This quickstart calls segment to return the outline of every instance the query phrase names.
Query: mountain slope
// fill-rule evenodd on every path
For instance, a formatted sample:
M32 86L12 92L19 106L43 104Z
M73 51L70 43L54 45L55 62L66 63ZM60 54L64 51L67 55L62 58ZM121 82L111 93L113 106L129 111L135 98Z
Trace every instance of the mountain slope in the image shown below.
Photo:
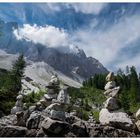
M80 83L65 75L59 71L54 70L54 68L53 68L46 63L44 62L35 62L37 63L32 62L31 64L26 67L25 71L25 75L28 77L29 77L39 85L46 86L50 80L52 75L55 74L57 74L61 82L62 82L69 85L70 86L77 87L81 87L82 85Z
M77 82L71 78L65 75L59 71L54 70L54 68L53 68L46 63L44 62L33 62L26 59L26 62L27 66L26 66L24 75L25 75L24 79L22 81L23 85L26 86L32 90L36 88L33 87L40 87L44 88L48 83L50 81L51 77L53 74L57 74L61 82L68 84L69 86L76 87L81 87L81 84L78 82ZM12 64L14 63L18 56L16 55L11 54L7 54L6 52L0 50L0 69L4 69L9 70L12 68Z

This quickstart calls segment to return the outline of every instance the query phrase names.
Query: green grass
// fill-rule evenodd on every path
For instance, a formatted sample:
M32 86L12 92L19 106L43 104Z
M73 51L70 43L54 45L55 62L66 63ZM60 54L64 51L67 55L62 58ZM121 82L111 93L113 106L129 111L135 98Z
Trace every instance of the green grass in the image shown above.
M38 93L29 93L28 95L24 96L23 100L24 104L25 102L27 107L28 107L39 101L43 96L45 93L45 92L40 90Z
M97 110L93 110L92 113L93 113L93 117L98 123L99 121L99 112L101 111Z
M93 109L92 110L92 105L101 106L102 106L103 103L106 99L103 93L105 91L98 89L96 89L92 87L83 87L79 89L75 88L70 88L69 87L68 92L71 98L71 104L69 108L69 112L70 111L72 110L75 103L79 98L82 101L79 104L79 108L75 110L77 110L77 112L78 112L82 111L80 112L84 115L81 117L85 120L89 119L88 118L88 116L92 111L93 116L95 120L99 121L99 110Z

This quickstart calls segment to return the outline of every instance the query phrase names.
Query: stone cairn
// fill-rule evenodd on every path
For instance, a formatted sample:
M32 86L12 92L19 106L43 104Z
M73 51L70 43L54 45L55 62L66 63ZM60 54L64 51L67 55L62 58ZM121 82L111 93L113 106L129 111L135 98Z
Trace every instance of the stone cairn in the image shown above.
M39 101L41 102L40 103L46 107L44 111L43 111L45 116L47 116L51 118L52 119L61 120L65 120L65 113L64 108L65 110L65 106L69 101L69 97L67 93L67 86L64 86L60 87L60 82L57 76L58 75L53 75L51 78L51 79L47 87L48 89L48 93L44 95L43 99Z
M105 95L107 99L103 104L104 104L104 108L102 108L99 114L99 120L101 124L106 125L112 126L116 128L118 128L129 131L133 131L134 124L133 123L131 119L128 115L128 114L123 111L123 109L121 109L119 104L118 99L117 99L120 88L121 87L116 87L116 84L114 80L114 75L111 71L107 76L106 78L107 84L105 86L105 90L104 95Z
M58 75L53 75L51 78L50 82L49 82L48 86L46 86L48 90L47 95L46 93L41 101L40 99L40 103L46 107L50 105L51 104L53 99L56 99L59 92L60 87L59 86L60 82L57 76Z
M46 112L48 116L52 119L54 119L64 121L66 116L65 115L65 107L67 103L68 105L69 101L69 97L67 93L67 87L61 87L61 89L58 94L57 99L53 99L51 104L44 110L45 114Z
M24 106L22 101L23 99L23 95L18 95L17 98L17 100L14 107L11 109L11 114L17 114L15 113L19 112L23 111Z
M108 109L110 111L116 110L119 109L119 104L117 100L119 89L120 91L120 87L118 86L117 88L116 85L115 81L113 81L114 79L114 75L111 71L107 76L106 79L107 83L104 88L105 90L104 95L105 95L107 99L104 104L104 107Z

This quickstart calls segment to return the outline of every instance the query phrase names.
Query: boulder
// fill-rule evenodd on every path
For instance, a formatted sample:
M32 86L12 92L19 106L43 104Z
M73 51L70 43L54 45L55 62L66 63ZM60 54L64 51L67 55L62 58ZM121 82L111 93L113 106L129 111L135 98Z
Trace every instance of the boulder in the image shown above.
M64 110L64 106L58 103L54 103L52 104L45 109L44 111L44 115L49 117L53 119L59 120L63 120L61 121L65 120L65 112L62 110Z
M129 131L133 131L133 129L134 125L132 121L126 113L117 111L111 112L108 111L108 109L105 109L105 108L101 110L99 116L99 120L101 124L106 125L113 126L113 127Z
M0 126L0 137L25 137L27 132L27 128L23 127L16 126L12 126L8 125L9 126Z
M41 103L40 101L36 103L36 110L41 111L44 109L44 108Z
M35 111L37 112L32 112L32 113L28 119L26 123L26 127L29 129L37 129L41 127L41 124L44 119L44 117L40 114L42 113Z
M42 123L42 128L45 134L49 137L61 137L64 136L67 132L68 134L69 128L70 130L70 125L68 123L56 120L52 120L51 118L47 117Z
M135 117L136 115L136 119L140 119L140 108L136 113Z
M25 128L26 124L24 116L24 112L18 112L16 113L17 121L15 125L20 126L24 126Z
M36 106L34 105L32 106L30 106L28 110L30 114L34 111L36 110Z
M76 116L74 116L70 114L68 116L68 113L66 113L66 117L65 121L69 123L69 124L73 124L81 120L81 119Z
M48 137L44 132L42 128L40 128L36 135L36 137Z
M26 137L36 137L37 133L37 130L35 129L29 129L26 134Z
M5 125L13 125L17 123L17 119L16 115L12 114L14 115L3 116L5 117L0 118L0 124Z
M89 137L89 136L86 124L82 121L79 121L77 122L73 124L72 123L72 127L71 132L77 136L78 137Z
M104 107L111 111L119 109L119 103L116 98L112 97L111 97L107 99L104 104Z
M61 111L51 110L50 112L50 116L49 114L50 118L63 121L65 120L65 112Z
M93 128L92 126L89 131L89 137L118 137L116 138L121 137L136 137L136 135L132 132L126 131L121 129L117 129L113 127L109 126L104 126L99 124L95 124Z

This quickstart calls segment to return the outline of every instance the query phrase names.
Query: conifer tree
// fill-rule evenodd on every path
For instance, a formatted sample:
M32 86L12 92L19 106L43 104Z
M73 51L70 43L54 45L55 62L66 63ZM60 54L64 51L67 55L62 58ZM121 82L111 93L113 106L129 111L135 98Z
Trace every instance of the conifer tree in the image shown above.
M131 98L134 102L138 99L140 95L138 94L140 94L139 91L139 85L138 76L136 70L134 66L133 65L130 69L131 75L130 76L131 80L130 78L131 82L130 80L131 84L131 90L130 88L131 94Z
M17 92L21 90L21 80L23 76L24 72L25 64L25 62L23 54L21 54L18 58L14 64L12 69L11 72L11 77L14 81L13 84L13 89L14 87L13 91L14 90Z

